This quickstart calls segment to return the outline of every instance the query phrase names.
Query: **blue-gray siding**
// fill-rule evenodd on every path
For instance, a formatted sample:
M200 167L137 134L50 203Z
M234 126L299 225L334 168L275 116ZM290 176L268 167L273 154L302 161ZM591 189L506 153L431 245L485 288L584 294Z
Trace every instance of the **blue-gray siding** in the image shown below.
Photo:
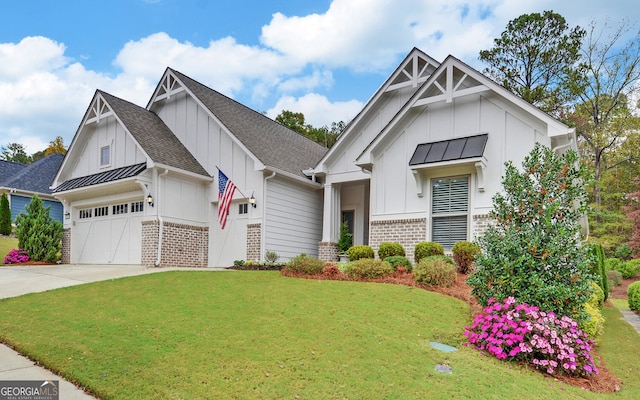
M15 194L10 196L10 206L12 218L12 221L15 221L15 218L21 213L26 213L26 206L31 202L31 197L16 195ZM43 207L50 207L50 215L53 219L62 223L63 221L63 207L62 203L45 199L43 202Z

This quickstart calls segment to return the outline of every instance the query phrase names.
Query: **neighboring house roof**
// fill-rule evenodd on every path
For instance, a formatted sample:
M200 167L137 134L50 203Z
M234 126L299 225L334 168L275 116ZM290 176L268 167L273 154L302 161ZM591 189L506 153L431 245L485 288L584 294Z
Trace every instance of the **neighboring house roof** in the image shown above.
M210 175L156 114L146 109L102 91L98 91L125 127L149 157L156 164L160 164L181 169L193 173L210 177Z
M307 138L295 131L190 78L179 72L168 68L187 88L258 160L268 168L275 168L302 177L306 177L302 171L311 168L320 160L327 150L325 147Z
M105 183L136 176L143 172L146 168L146 163L141 163L135 165L123 167L73 179L65 182L54 189L54 192L59 192L97 184Z
M0 162L0 175L3 179L0 183L0 187L4 187L34 193L49 194L53 193L50 187L57 172L64 158L62 154L52 154L31 164L25 165L15 163L11 163L4 161Z

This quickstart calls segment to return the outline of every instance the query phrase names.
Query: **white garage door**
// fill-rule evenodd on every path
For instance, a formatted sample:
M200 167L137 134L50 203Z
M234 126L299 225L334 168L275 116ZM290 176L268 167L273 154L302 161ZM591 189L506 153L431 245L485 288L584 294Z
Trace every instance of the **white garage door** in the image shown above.
M93 207L80 209L72 240L72 263L89 264L141 264L141 223L143 215L143 202L131 202L105 206Z

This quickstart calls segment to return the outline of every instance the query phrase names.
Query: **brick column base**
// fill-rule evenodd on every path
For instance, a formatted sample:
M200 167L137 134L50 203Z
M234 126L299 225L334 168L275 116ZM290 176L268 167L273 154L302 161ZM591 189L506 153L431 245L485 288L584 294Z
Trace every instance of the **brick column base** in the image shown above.
M261 261L261 226L260 222L255 224L247 224L247 239L246 260Z
M184 267L208 267L208 228L188 225L165 222L163 226L162 245L160 262L161 266ZM145 266L154 266L157 258L157 242L159 226L157 221L144 221L142 229L142 264Z
M334 242L319 242L318 247L318 258L326 262L331 261L337 261L339 258L338 244Z
M61 260L60 260L62 264L70 264L71 246L71 232L70 228L65 228L67 229L63 229L62 237L61 256Z

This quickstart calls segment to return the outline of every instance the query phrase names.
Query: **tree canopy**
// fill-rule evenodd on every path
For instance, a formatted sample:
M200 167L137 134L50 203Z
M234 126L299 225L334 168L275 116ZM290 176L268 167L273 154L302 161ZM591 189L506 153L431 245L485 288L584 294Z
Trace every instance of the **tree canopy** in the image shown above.
M318 128L306 123L304 114L300 112L293 112L288 110L284 110L274 119L278 122L328 148L330 148L336 141L338 136L344 129L346 125L343 121L337 122L332 122L331 127L323 126Z
M551 11L546 11L542 14L538 13L524 14L509 22L505 30L499 38L494 39L494 48L480 51L480 59L488 64L485 73L511 91L520 95L523 99L552 114L559 115L563 107L573 97L571 79L575 74L575 66L580 57L579 52L585 30L577 26L570 29L564 17Z

